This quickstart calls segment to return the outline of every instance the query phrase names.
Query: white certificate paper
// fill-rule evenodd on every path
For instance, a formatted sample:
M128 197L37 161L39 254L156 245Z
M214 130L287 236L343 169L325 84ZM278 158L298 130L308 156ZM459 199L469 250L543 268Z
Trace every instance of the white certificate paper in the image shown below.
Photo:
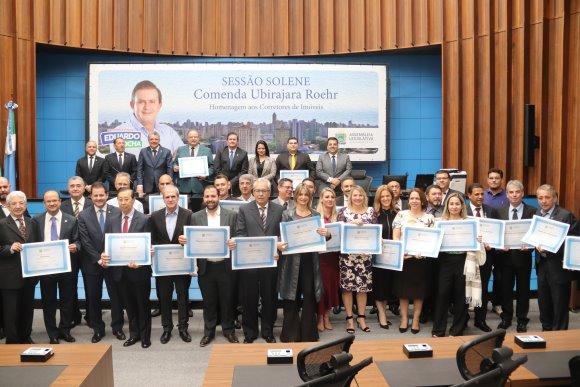
M184 254L186 258L194 258L198 259L213 258L230 258L230 253L227 242L230 237L230 230L229 226L210 227L206 226L184 226L184 234L187 240L184 250Z
M403 267L404 255L403 241L387 240L382 240L382 254L375 255L373 266L380 268L392 270L397 271L402 271Z
M45 275L62 273L66 273L71 271L70 253L68 248L69 240L58 240L57 241L30 243L23 244L20 256L22 273L23 278Z
M184 257L184 251L182 245L153 245L152 266L152 270L153 276L187 275L197 272L196 261L195 259L189 259Z
M277 237L273 236L268 236L264 237L249 237L233 238L236 243L236 248L232 252L232 269L235 270L262 268L269 268L276 267L277 263L274 258L277 254Z
M402 234L402 239L404 247L404 253L409 255L426 257L437 258L439 253L443 238L443 230L437 228L415 227L410 226L406 227L403 227Z
M105 235L105 253L110 257L109 266L126 266L133 262L138 265L151 265L151 233L109 233Z
M522 241L536 247L540 246L544 250L554 253L557 253L565 239L569 230L570 226L569 224L549 219L545 217L534 215L530 228L526 234L522 239Z
M207 156L197 156L195 157L188 157L178 158L179 170L179 178L187 178L201 176L209 176L209 170Z
M309 171L307 170L280 170L280 178L286 178L291 180L293 184L293 189L295 189L305 178L309 177Z
M359 225L344 223L341 232L341 254L382 254L382 224L369 224Z
M311 217L280 223L280 229L281 241L288 244L286 249L281 253L285 255L307 252L320 252L326 251L326 239L315 231L318 228L323 228L323 223L320 215Z
M563 268L569 270L580 271L580 237L571 236L567 236L565 242L563 265Z
M505 221L501 220L494 219L488 218L476 218L479 223L479 232L482 238L482 242L489 245L491 248L500 249L504 249L504 239L505 235L504 231L505 227Z
M326 240L326 252L340 251L341 239L341 228L342 222L335 222L333 223L328 223L324 225L330 235L330 239Z
M166 207L161 195L148 195L149 212L150 214ZM179 206L186 209L188 208L188 195L179 195Z
M447 220L436 221L436 227L443 230L443 238L440 251L445 252L455 252L474 251L479 249L479 243L477 239L478 233L478 222L474 219L456 220L455 221Z
M520 250L522 247L527 248L532 248L534 247L521 241L529 229L531 225L532 221L531 219L525 219L523 220L513 220L505 221L505 227L504 248L511 249L515 249Z

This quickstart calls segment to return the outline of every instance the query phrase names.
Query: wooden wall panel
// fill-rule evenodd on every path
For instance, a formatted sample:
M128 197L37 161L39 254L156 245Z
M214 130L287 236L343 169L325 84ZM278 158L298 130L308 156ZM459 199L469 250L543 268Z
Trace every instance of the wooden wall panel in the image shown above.
M319 17L319 4L318 0L304 0L304 54L309 55L314 55L319 54Z
M179 55L187 55L187 32L188 34L187 25L192 22L188 18L189 14L188 9L189 2L186 0L174 0L173 17L174 22L173 27L173 53Z
M3 105L10 100L14 100L18 103L16 96L14 85L14 81L17 71L14 61L15 47L16 40L11 37L0 34L0 118L0 149L5 149L6 129L6 125L8 116L7 111ZM0 162L3 163L3 156Z
M64 44L73 47L77 47L81 45L82 39L82 3L78 1L72 0L66 0L66 18L65 39Z
M288 23L289 28L288 32L289 46L289 55L304 55L304 7L303 0L288 0Z
M158 19L159 17L158 26L158 52L162 54L172 54L174 51L174 29L176 26L174 18L174 9L176 5L174 0L166 0L158 2Z
M289 55L289 7L288 0L274 0L274 7L274 56L285 56Z
M273 37L274 31L274 0L260 0L259 7L260 40L259 53L260 56L274 56L274 41Z
M150 53L159 53L159 46L160 28L162 28L160 21L159 14L160 3L159 0L144 0L143 26L141 26L143 33L143 52ZM165 2L171 0L164 0Z
M201 23L202 21L202 32L201 36L202 42L202 49L201 54L205 56L215 56L217 53L217 25L220 24L215 16L217 15L218 3L212 0L202 0L201 4L202 16Z
M232 48L233 30L239 28L239 26L234 26L232 7L232 4L230 0L219 0L217 3L217 8L216 12L221 22L216 25L217 33L217 55L222 56L230 56L233 52ZM237 43L238 47L243 43ZM239 18L235 20L239 23ZM238 37L238 40L244 37Z
M99 17L98 2L93 0L81 0L82 7L81 28L82 29L81 42L81 46L84 48L97 48L97 27L99 24Z
M188 16L187 18L189 22L187 32L187 54L197 56L202 55L203 45L203 32L202 21L203 17L202 4L202 0L190 0L188 3Z
M334 52L334 0L319 0L319 28L320 50L320 54L330 54Z
M15 19L15 13L16 3L12 0L0 0L0 35L9 36L15 36L16 32Z
M259 12L245 12L246 33L245 38L245 48L244 55L254 57L259 55L260 43L260 23ZM259 0L246 0L246 8L251 9L258 10Z
M33 14L34 32L34 37L36 42L47 43L49 39L50 31L50 5L49 0L38 0L34 2Z
M61 45L65 43L66 38L65 33L66 18L65 5L65 0L50 0L50 15L51 19L49 37L49 42L52 43Z
M124 51L128 50L129 39L128 34L128 28L130 15L129 14L129 6L128 4L129 0L117 0L112 4L114 4L113 23L113 45L112 49L117 50ZM184 22L184 26L186 25Z
M348 8L349 16L349 23L350 27L349 32L349 51L360 52L365 51L365 4L364 0L350 0L350 7Z
M365 50L374 51L378 51L382 49L381 42L381 5L380 0L365 0Z
M24 0L22 1L16 2L14 6L15 10L15 23L16 37L20 39L31 40L34 38L33 33L34 29L32 24L33 16L33 4L31 0Z
M413 21L412 25L413 37L413 46L424 46L428 45L428 32L429 28L428 7L428 0L413 0L412 15Z
M231 51L232 56L244 56L246 48L245 46L247 33L246 29L245 6L245 2L243 1L236 2L234 1L231 6L231 40L232 44ZM218 27L223 27L223 23L218 23Z
M397 23L389 22L396 18L397 12L397 0L381 0L381 20L385 21L381 25L381 33L382 49L394 49L398 47L397 38Z
M349 38L350 34L349 13L348 1L343 1L339 2L335 2L334 7L334 30L335 52L338 53L342 53L349 52Z

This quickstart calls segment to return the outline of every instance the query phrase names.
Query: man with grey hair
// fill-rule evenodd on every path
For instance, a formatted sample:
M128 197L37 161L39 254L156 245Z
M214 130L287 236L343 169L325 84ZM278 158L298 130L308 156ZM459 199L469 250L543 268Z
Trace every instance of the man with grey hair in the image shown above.
M530 293L530 283L532 264L532 250L523 245L518 249L514 249L501 251L497 251L498 256L497 260L502 261L501 289L502 311L500 315L501 319L498 329L508 329L511 325L514 312L513 303L513 293L514 283L516 286L516 304L517 332L526 332L527 328ZM497 211L499 219L509 221L514 221L533 218L537 209L522 202L525 194L523 183L517 180L510 180L506 186L506 191L508 204L498 209Z
M22 271L20 254L24 243L38 242L37 230L31 219L24 216L27 205L26 195L20 191L13 191L7 195L6 202L9 212L8 216L0 220L0 293L3 303L3 318L6 337L6 344L29 344L34 343L30 337L32 330L34 292L38 279L34 277L30 278L22 278Z
M255 179L254 175L248 174L242 174L239 179L239 187L241 194L237 199L245 202L249 202L255 200L252 194L252 189Z
M130 177L128 173L124 172L119 172L115 178L115 189L118 193L122 189L126 188L130 188ZM143 205L140 201L136 200L133 203L134 209L144 214L144 209ZM107 203L115 207L119 208L119 205L117 197L115 197L108 200Z
M198 197L203 194L203 190L207 182L208 177L213 175L213 156L211 150L200 143L200 138L199 134L196 130L192 129L188 131L186 136L188 144L178 148L173 165L173 169L175 173L179 173L179 158L194 157L200 157L205 156L207 159L209 176L197 176L186 178L178 178L177 183L180 193L191 195Z
M79 176L83 178L86 184L85 188L90 194L91 185L96 181L104 182L105 178L104 171L105 160L101 157L97 156L97 143L93 140L89 140L86 144L85 149L86 155L77 160L75 172L77 176Z
M536 249L536 269L538 277L538 302L542 327L544 331L561 330L568 330L569 312L568 308L570 296L571 280L571 273L563 268L563 260L564 246L556 253L552 253L543 249L540 244ZM535 215L544 217L570 225L568 235L578 235L578 225L574 214L558 205L558 195L554 187L548 184L539 186L536 192L539 208Z
M157 193L158 191L157 185L160 176L164 174L173 175L172 154L170 150L159 145L160 141L160 137L158 132L154 131L148 135L149 146L142 149L139 154L137 168L137 185L136 190L141 198L146 194Z

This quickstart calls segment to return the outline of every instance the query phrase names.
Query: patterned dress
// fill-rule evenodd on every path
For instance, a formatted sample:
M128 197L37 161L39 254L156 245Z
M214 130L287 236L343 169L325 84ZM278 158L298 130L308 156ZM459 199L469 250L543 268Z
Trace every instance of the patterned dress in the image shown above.
M341 290L364 293L372 291L372 254L342 254L339 261L340 275L340 284ZM348 223L360 219L366 224L371 224L376 223L376 215L372 207L368 207L366 211L362 214L353 213L347 206L339 212L337 220Z

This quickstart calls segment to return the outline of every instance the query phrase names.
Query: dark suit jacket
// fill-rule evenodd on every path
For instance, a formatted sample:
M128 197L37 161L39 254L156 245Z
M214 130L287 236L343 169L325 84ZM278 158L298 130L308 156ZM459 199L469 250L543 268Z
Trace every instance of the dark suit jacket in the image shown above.
M533 249L521 250L513 250L497 252L502 254L502 262L516 266L531 266L532 253ZM510 206L509 204L496 210L499 219L504 220L511 220L512 216L510 212ZM532 219L537 209L524 203L523 213L521 219Z
M32 219L24 217L24 221L26 225L27 235L26 239L21 236L18 226L10 215L0 221L0 289L19 289L23 287L26 281L22 276L20 253L16 252L12 254L10 250L11 246L14 242L27 243L38 242L37 229L33 223Z
M127 266L120 266L110 267L109 270L112 270L114 281L128 280L130 282L140 282L148 279L151 275L151 265L144 265L134 269ZM134 210L132 219L127 233L145 233L150 232L149 221L147 216L138 211ZM110 233L122 233L122 212L119 212L112 215L105 227L105 234Z
M449 188L447 194L443 199L441 205L443 207L444 207L451 193L458 193L465 197L465 195L458 191L453 189Z
M556 254L546 251L542 254L536 253L536 260L539 265L545 262L549 265L553 265L555 275L554 279L558 281L567 281L571 279L571 273L570 273L562 268L562 264L564 251L564 243ZM570 228L567 235L574 236L578 236L578 221L572 213L560 206L556 205L550 217L550 219L569 224ZM540 207L539 207L534 215L542 216Z
M160 176L164 174L173 175L172 162L172 155L169 149L159 146L156 157L154 159L151 147L148 147L141 149L139 156L137 167L137 185L143 185L143 189L144 193L152 193L157 186Z
M123 164L124 165L120 166L118 160L118 155L115 151L105 156L105 161L104 172L106 180L109 182L109 189L115 189L114 181L116 176L119 172L124 172L128 173L131 177L131 182L135 183L137 176L137 160L135 156L130 153L124 152L123 160Z
M61 211L66 214L73 215L74 215L74 210L72 200L71 198L64 200L61 205ZM84 205L81 209L80 207L80 212L81 212L85 209L93 206L92 200L86 197L85 196Z
M150 217L150 225L152 241L152 245L173 244L179 244L178 237L183 234L183 226L190 225L192 213L190 210L179 207L176 225L173 238L169 239L166 228L165 215L165 208L159 210L152 213Z
M237 216L235 212L221 208L220 209L220 226L230 226L230 235L233 236L236 228ZM207 213L205 209L202 209L192 215L191 220L191 225L196 226L207 226L208 224ZM204 259L197 260L198 268L198 275L203 276L205 273L207 265L207 261ZM231 265L226 265L226 269L228 272L231 271Z
M87 156L86 154L84 157L78 159L76 165L76 175L82 177L87 185L91 185L97 181L104 182L105 178L105 159L95 155L93 163L93 168L89 172L89 168Z
M499 219L498 214L496 209L488 205L484 204L482 204L482 216L486 218ZM469 216L475 216L471 209L471 207L469 203L466 204L467 214Z
M279 224L282 220L283 207L273 202L269 202L267 212L265 230L262 226L262 222L257 203L254 201L240 206L237 217L236 230L235 235L239 237L275 236L280 236L280 231Z
M91 206L82 211L78 218L78 226L82 250L82 255L81 266L84 272L90 274L99 274L103 269L98 263L104 250L104 235L101 231L96 213L95 212L95 207ZM120 213L119 209L111 205L107 205L105 224L105 230L110 221L113 216Z
M238 147L235 152L233 167L231 170L229 164L229 148L226 146L223 150L215 155L214 164L214 170L216 175L220 173L225 174L229 179L232 185L233 190L235 186L235 190L237 193L237 188L239 177L240 175L248 173L248 155L246 151Z
M296 157L296 164L294 170L309 170L309 177L314 178L315 170L310 158L308 154L300 152L297 152ZM277 172L276 176L276 180L278 180L280 175L280 170L290 170L290 156L289 152L283 152L277 156L276 161Z

